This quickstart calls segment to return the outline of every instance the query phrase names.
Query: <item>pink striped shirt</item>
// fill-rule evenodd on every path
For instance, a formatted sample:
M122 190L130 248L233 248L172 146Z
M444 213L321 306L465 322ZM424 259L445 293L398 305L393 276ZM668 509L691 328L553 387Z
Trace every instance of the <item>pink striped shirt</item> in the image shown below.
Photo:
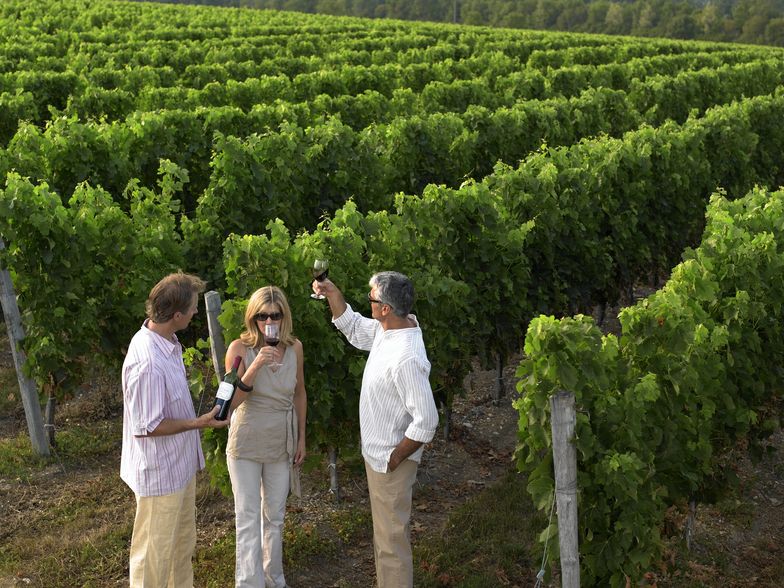
M120 472L121 477L137 496L160 496L174 493L184 488L191 479L205 464L198 430L163 436L148 436L165 419L192 419L196 416L187 381L180 342L170 341L148 329L145 323L132 339L122 369L122 383L124 400L123 437Z

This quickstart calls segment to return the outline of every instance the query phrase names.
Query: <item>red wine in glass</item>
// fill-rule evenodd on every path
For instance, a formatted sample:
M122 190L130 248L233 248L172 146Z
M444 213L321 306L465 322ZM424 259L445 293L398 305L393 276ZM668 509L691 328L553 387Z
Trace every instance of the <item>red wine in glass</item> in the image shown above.
M279 344L279 329L278 325L274 324L266 324L265 329L264 338L265 344L275 347Z
M270 346L275 347L279 344L279 326L276 324L266 324L264 332L264 340L265 344ZM271 369L276 370L281 364L276 361L269 364Z
M314 264L311 270L313 277L316 281L321 282L328 277L328 272L329 264L328 260L320 260L318 259L314 261ZM314 293L310 296L315 299L324 299L325 296L318 294Z

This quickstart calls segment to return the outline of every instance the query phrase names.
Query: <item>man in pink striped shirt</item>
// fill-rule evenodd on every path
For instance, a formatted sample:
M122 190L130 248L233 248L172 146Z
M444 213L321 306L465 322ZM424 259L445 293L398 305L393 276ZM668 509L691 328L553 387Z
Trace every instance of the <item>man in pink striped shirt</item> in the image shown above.
M124 399L123 438L120 476L135 493L137 505L130 554L130 587L154 588L167 586L171 588L193 587L192 558L196 543L195 500L196 473L205 466L199 430L208 427L228 426L228 421L216 421L217 406L197 419L189 389L180 345L175 332L186 328L197 311L198 295L204 291L205 282L196 276L176 272L165 277L153 287L146 302L147 319L131 341L122 369L122 383Z

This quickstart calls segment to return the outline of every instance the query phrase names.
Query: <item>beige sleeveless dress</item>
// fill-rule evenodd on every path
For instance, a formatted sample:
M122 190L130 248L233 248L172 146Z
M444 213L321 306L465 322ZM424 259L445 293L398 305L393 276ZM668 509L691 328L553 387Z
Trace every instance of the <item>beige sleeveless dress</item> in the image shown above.
M297 356L295 350L290 346L285 349L280 367L274 372L266 365L257 372L253 385L253 390L232 415L226 452L228 457L236 459L247 459L262 463L274 463L286 460L291 464L296 450L298 434L297 421L293 401L297 375ZM246 348L245 365L250 365L257 354L256 349Z

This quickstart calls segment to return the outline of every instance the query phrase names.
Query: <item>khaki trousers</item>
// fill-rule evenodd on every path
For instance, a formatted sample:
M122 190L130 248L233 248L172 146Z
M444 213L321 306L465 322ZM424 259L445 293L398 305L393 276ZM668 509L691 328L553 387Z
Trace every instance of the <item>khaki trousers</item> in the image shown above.
M195 502L196 479L195 475L184 489L170 495L147 497L136 496L137 506L130 552L130 588L193 588L193 575L192 558L196 543Z
M410 541L410 520L412 501L412 490L416 477L418 463L411 460L404 460L393 473L378 473L365 463L373 523L377 587L382 588L411 588L413 584L413 562Z

